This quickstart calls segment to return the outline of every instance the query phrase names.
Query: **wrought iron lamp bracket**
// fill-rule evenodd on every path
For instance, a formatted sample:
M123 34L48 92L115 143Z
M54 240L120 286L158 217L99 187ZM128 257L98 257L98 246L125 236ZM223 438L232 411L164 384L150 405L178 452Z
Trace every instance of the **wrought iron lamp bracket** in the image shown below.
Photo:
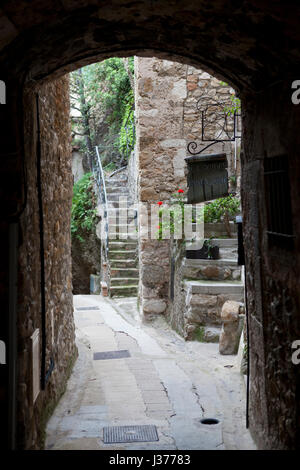
M211 142L200 150L197 150L199 146L196 141L192 141L188 143L187 148L188 152L192 155L199 155L207 149L217 143L230 142L234 142L236 139L242 137L238 133L238 119L240 118L240 114L236 111L232 113L227 111L226 108L227 104L215 101L211 99L211 103L206 106L206 108L201 110L201 142ZM210 107L217 107L222 108L223 120L223 125L218 124L221 130L217 138L213 139L205 138L205 121L207 112ZM227 129L228 119L229 116L232 116L233 122L233 130L231 131L232 135L230 136ZM203 98L200 98L197 103L197 108L200 112L200 105ZM218 138L223 135L224 135L224 132L227 136L227 138Z

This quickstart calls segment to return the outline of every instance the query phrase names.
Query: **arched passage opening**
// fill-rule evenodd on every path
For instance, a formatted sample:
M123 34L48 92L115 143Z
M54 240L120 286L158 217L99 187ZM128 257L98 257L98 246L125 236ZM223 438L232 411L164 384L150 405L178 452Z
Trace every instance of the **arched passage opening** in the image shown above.
M17 312L23 312L29 322L32 311L39 294L37 287L38 267L27 273L31 291L26 303L31 307L24 311L24 294L21 281L18 286L18 306L15 298L16 272L14 268L18 244L22 244L22 233L18 243L12 223L19 223L19 216L24 218L25 196L23 180L24 154L28 165L26 145L32 158L36 151L36 140L33 99L27 94L27 116L31 114L32 121L22 122L24 111L22 102L24 88L34 89L44 79L57 77L74 68L114 55L128 56L135 54L154 55L170 59L179 59L204 68L230 83L240 90L245 105L244 126L243 197L247 276L247 288L252 348L251 427L260 446L266 448L294 448L299 446L299 371L291 359L293 341L299 339L299 301L298 276L300 267L299 252L299 195L297 189L299 174L297 151L299 144L299 107L291 101L291 83L298 78L300 38L296 21L298 7L292 5L287 8L278 2L269 7L268 2L249 1L241 6L204 2L186 7L185 2L162 6L159 2L139 2L135 5L116 1L112 10L112 4L83 2L75 6L67 1L50 10L43 2L39 1L29 7L23 2L4 4L1 20L4 26L0 59L6 90L6 104L1 109L1 127L3 134L1 171L2 175L2 195L4 220L2 228L3 263L1 301L6 311L4 340L8 344L9 319ZM264 175L264 160L287 155L294 241L292 249L272 244L268 233ZM26 350L21 324L19 326L19 349ZM30 132L23 143L23 125L29 125ZM25 210L30 210L33 218L37 207L27 205ZM7 361L13 359L12 348Z

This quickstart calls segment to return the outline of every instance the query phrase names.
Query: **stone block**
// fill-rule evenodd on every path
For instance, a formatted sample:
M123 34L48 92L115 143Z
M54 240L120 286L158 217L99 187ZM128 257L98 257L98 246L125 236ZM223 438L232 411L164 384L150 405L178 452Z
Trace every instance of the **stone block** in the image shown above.
M208 279L218 279L220 275L220 269L216 266L207 266L202 269L202 274Z
M236 320L227 322L223 324L220 337L219 346L219 350L220 354L224 355L228 355L237 354L238 350L241 333L243 328L244 320L244 315L240 315Z
M142 268L142 274L141 279L144 286L152 288L164 283L166 279L165 271L164 270L161 266L153 265L144 265Z
M223 305L221 312L221 319L223 323L226 323L237 322L239 318L239 313L240 305L237 301L227 300Z
M166 302L162 301L164 300L156 299L152 299L148 300L145 300L143 304L143 312L146 314L161 314L165 312L166 308Z

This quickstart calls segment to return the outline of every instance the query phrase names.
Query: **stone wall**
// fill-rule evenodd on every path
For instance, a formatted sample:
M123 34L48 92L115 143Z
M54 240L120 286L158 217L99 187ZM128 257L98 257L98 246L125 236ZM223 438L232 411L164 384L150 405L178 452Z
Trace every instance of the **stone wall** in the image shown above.
M84 176L85 172L86 172L83 166L83 154L77 150L73 149L72 154L72 166L73 182L75 183Z
M300 106L295 106L291 100L290 82L283 82L269 88L257 99L252 96L245 96L243 102L247 114L243 117L245 146L242 177L242 195L244 214L244 237L246 253L246 278L248 311L250 312L249 325L250 341L250 425L259 447L273 449L291 449L300 448L300 366L292 363L292 342L300 339L300 299L299 280L300 260L300 196L299 191L300 169L299 160L300 134L294 130L300 128ZM284 154L289 163L290 194L283 194L291 199L293 232L295 236L293 249L270 245L267 229L266 201L265 197L266 189L263 175L264 159Z
M72 241L72 275L73 293L74 295L85 294L90 294L90 275L92 274L96 275L100 273L101 267L101 242L97 236L95 226L93 226L92 230L89 232L80 233L84 240L83 242L80 240L74 237Z
M72 179L69 116L68 79L64 77L38 89L39 96L41 143L41 173L44 222L45 295L46 313L46 373L49 369L51 357L54 362L54 368L44 391L40 392L34 404L32 398L32 366L30 337L37 328L40 333L40 361L42 348L41 277L41 269L39 231L39 212L37 190L37 120L35 94L27 91L24 101L25 121L25 132L27 137L25 150L27 171L27 205L20 222L18 317L18 375L17 448L36 449L43 443L43 428L51 410L64 390L67 377L71 370L76 354L74 331L72 294L70 223L72 189Z
M137 204L138 202L138 169L136 152L135 150L131 152L128 162L127 169L127 185L129 193L129 200L130 204Z
M226 101L230 105L234 90L203 71L184 64L153 58L135 58L136 87L135 91L136 109L137 141L136 148L139 171L138 187L139 191L139 202L146 206L150 214L150 204L156 205L158 201L169 202L172 195L179 189L187 190L187 166L184 158L188 156L187 147L189 142L196 141L201 149L207 144L201 142L201 119L197 104L200 99L202 107L209 103L211 99ZM140 291L142 312L145 318L150 318L152 314L167 313L169 303L169 283L170 275L169 240L160 241L150 238L150 233L140 239L140 260L141 280ZM235 166L234 149L231 143L221 143L209 148L205 153L226 152L228 157L229 176L239 170L239 163ZM140 217L140 233L144 231L146 221L144 217ZM218 127L213 124L209 132L215 136L218 132Z

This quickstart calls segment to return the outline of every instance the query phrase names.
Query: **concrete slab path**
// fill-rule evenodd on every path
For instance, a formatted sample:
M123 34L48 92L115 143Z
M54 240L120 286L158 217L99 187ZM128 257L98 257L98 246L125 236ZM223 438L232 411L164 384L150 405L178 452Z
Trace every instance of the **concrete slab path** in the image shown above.
M236 356L221 356L218 351L218 344L193 342L186 342L172 330L163 318L159 318L152 324L143 324L139 318L136 298L110 299L95 295L74 296L74 313L76 328L76 338L79 355L65 392L47 425L45 449L78 450L145 450L189 450L256 449L251 437L245 426L245 385L236 363ZM157 426L159 441L145 442L110 444L103 443L103 428L107 426L149 425ZM131 357L94 360L94 353L127 350ZM209 425L200 423L203 418L216 418L219 424Z

